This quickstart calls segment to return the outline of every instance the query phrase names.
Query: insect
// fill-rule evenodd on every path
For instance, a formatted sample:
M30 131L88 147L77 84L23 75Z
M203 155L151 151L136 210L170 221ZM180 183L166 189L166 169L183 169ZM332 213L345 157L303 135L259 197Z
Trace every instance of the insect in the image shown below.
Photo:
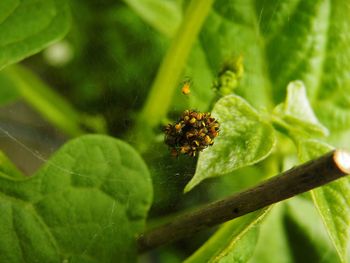
M168 124L164 129L165 136L164 141L169 147L171 151L171 155L175 157L179 156L181 154L187 155L193 157L197 156L201 151L210 146L214 143L214 138L218 136L219 132L219 128L220 124L213 118L209 112L205 113L192 110L185 110L177 121L173 123Z
M189 95L191 91L190 89L192 84L192 81L190 79L186 79L183 83L182 85L181 92L185 95Z

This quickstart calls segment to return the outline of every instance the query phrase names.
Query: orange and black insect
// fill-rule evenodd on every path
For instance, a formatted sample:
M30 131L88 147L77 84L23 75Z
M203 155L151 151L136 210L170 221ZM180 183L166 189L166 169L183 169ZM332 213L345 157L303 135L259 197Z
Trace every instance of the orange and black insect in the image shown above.
M191 92L192 81L190 79L186 79L183 83L182 85L181 92L185 95L189 95Z
M219 132L219 125L218 121L213 118L210 113L206 113L198 112L194 110L185 110L177 121L171 124L169 124L164 128L165 138L165 142L169 147L171 151L172 156L176 157L180 154L184 154L193 157L197 156L199 152L210 146L214 143L214 138L218 136Z

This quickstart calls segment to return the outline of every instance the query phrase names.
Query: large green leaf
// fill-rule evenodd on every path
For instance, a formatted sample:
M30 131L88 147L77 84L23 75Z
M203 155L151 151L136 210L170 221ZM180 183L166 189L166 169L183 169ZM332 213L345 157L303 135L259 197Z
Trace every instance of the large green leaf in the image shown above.
M268 75L274 86L274 90L273 95L276 101L281 101L284 96L286 86L292 80L299 79L303 81L308 89L308 93L312 101L316 96L322 75L325 50L327 44L329 20L330 20L329 12L335 4L337 5L336 1L325 1L321 0L309 1L296 0L278 1L272 1L266 2L255 0L256 14L260 21L259 25L260 33L264 40L265 47L266 61L268 65Z
M340 262L337 258L336 251L332 244L321 219L318 214L317 210L309 200L301 197L295 197L285 202L277 204L271 212L261 224L259 238L254 254L249 262L252 263L270 263L273 256L273 262L284 263L291 263L295 262L302 263L316 262L333 263Z
M17 62L29 56L38 52L53 42L64 36L68 30L69 24L69 17L68 6L65 0L2 0L0 4L0 69L7 65Z
M344 178L312 191L312 196L315 204L320 213L328 232L342 262L346 262L347 254L347 249L350 239L350 204L348 200L350 200L350 183L349 178ZM319 141L310 139L308 140L301 140L298 145L300 160L304 162L317 157L331 150L333 148Z
M247 262L252 255L254 251L258 237L259 229L259 224L268 212L269 209L262 210L251 213L245 216L226 223L198 250L190 257L185 261L186 263L205 262Z
M220 123L220 133L213 146L205 150L200 154L195 175L185 188L185 192L189 191L203 180L207 178L223 175L245 166L251 165L267 157L270 153L275 143L275 136L273 127L267 122L263 120L256 110L252 107L241 97L234 95L229 95L219 100L216 104L213 110L213 115Z
M323 64L319 67L322 67L322 73L320 77L321 82L319 86L317 100L314 105L321 120L330 128L335 132L339 130L350 130L350 98L349 94L350 90L350 77L349 73L350 65L350 18L349 20L350 5L348 1L336 0L334 1L327 1L330 5L328 16L328 30L326 36L327 38Z
M23 179L11 178L0 173L0 209L1 213L0 224L0 253L2 262L110 262L118 260L118 262L132 262L135 258L134 238L137 233L143 230L144 223L152 198L152 186L147 168L137 153L128 145L121 141L106 136L96 135L89 135L71 141L58 151L37 174L32 177Z
M255 12L255 6L253 1L239 0L232 0L228 1L222 0L215 1L214 7L207 19L199 38L200 43L205 53L208 64L214 76L220 69L223 63L229 60L233 57L243 56L244 74L237 92L250 102L253 106L272 107L272 102L271 85L267 70L267 62L265 58L265 45L264 40L259 32L259 18Z
M290 81L297 79L304 81L312 105L316 108L316 113L320 118L322 123L333 130L350 128L350 115L348 110L350 106L349 92L350 82L350 77L348 73L350 68L350 20L348 16L350 9L349 2L341 0L329 1L320 0L308 1L298 0L276 1L262 1L258 0L246 1L228 1L218 0L210 20L206 25L201 35L201 41L204 46L213 69L230 53L243 54L245 58L245 70L244 83L240 91L246 99L256 105L265 98L273 97L275 102L279 102L284 98L285 88ZM264 79L259 84L255 85L254 80ZM237 31L243 27L245 32L241 34ZM264 90L264 94L260 94Z

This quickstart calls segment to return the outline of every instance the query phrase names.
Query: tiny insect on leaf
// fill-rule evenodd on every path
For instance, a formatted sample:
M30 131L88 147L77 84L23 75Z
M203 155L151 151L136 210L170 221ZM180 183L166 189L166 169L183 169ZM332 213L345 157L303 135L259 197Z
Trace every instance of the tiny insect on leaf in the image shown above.
M183 83L181 90L182 94L187 95L189 95L191 92L190 87L191 89L191 80L185 80Z

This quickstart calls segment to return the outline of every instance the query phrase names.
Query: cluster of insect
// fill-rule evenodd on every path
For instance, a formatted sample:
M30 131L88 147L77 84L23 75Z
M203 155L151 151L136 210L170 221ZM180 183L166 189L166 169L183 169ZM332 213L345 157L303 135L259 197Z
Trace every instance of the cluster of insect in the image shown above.
M197 156L199 152L210 146L214 143L213 139L218 136L219 132L219 123L212 117L210 113L203 113L192 110L185 110L182 114L178 121L172 124L168 124L164 129L165 135L165 143L169 146L171 150L171 154L176 157L180 154L184 154L193 157Z

